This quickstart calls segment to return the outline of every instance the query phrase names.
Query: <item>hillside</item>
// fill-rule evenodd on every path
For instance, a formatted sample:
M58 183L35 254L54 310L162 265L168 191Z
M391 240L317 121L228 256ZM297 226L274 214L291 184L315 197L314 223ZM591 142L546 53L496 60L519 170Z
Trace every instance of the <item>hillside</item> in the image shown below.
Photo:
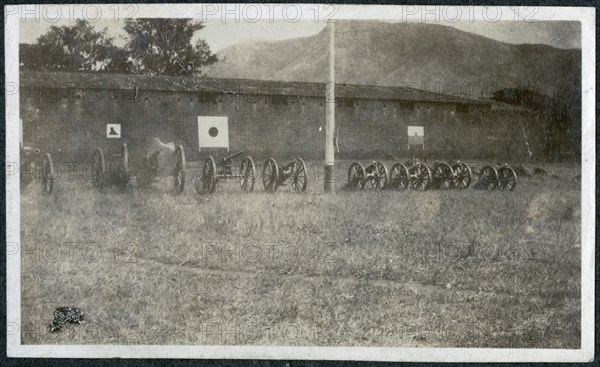
M489 97L494 90L510 87L526 87L551 96L567 91L573 95L579 95L581 50L565 50L543 45L515 45L501 42L446 26L432 24L410 23L390 23L374 21L343 21L336 26L336 78L339 83L352 83L397 86L409 83L427 90L452 93L459 92L455 85L462 85L460 92L464 94ZM205 70L209 76L292 81L325 81L327 74L326 64L328 33L324 30L314 36L271 42L252 42L223 49L218 55L222 61Z

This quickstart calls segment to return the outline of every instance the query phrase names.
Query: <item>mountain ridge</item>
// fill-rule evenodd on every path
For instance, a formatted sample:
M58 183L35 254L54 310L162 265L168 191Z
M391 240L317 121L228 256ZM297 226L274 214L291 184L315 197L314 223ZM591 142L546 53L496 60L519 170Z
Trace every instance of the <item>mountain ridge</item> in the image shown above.
M567 91L577 92L580 84L581 49L561 49L542 44L511 44L443 25L416 23L390 23L379 21L341 21L336 26L336 82L340 83L390 86L413 85L426 90L451 94L467 94L479 97L489 97L495 90L505 88L527 88L552 96ZM310 82L322 82L327 80L327 57L328 31L327 27L315 35L275 41L252 41L228 47L217 53L222 61L205 69L206 76L253 79Z

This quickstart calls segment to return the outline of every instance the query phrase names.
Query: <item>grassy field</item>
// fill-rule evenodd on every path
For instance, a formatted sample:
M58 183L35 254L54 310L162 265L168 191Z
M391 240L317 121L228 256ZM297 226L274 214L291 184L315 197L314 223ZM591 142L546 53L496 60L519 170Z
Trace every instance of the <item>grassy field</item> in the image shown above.
M522 179L514 192L487 192L472 188L462 191L371 191L321 194L323 183L314 175L320 164L311 161L308 192L295 194L288 185L274 194L265 193L259 181L255 193L242 194L235 182L224 183L212 196L196 196L190 180L198 175L197 165L190 165L186 190L182 196L172 196L167 178L148 190L132 188L123 193L110 189L101 195L83 180L57 182L52 197L43 197L37 184L25 188L21 193L22 337L24 344L216 344L441 347L579 348L580 342L580 242L581 220L580 183L572 178L581 172L578 165L543 165L548 176ZM84 325L66 325L59 333L46 333L55 307L76 305L86 314ZM337 181L341 189L349 162L342 162Z

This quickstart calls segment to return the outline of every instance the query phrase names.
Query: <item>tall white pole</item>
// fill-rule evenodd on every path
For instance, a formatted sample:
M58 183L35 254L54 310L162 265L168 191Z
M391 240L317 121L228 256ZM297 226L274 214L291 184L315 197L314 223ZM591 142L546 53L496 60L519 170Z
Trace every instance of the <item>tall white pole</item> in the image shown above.
M328 58L329 64L328 68L329 76L329 81L326 86L326 117L325 140L325 155L324 178L324 192L334 192L334 169L335 159L334 142L335 120L335 50L334 46L335 42L335 24L333 21L329 23L329 45Z

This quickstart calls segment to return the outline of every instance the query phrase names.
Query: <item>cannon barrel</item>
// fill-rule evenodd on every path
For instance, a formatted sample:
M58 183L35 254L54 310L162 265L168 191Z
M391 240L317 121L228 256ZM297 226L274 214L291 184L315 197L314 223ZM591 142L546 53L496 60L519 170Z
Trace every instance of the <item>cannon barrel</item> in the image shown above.
M245 150L241 150L241 151L231 154L227 156L223 156L222 159L222 160L227 161L231 160L245 153Z

